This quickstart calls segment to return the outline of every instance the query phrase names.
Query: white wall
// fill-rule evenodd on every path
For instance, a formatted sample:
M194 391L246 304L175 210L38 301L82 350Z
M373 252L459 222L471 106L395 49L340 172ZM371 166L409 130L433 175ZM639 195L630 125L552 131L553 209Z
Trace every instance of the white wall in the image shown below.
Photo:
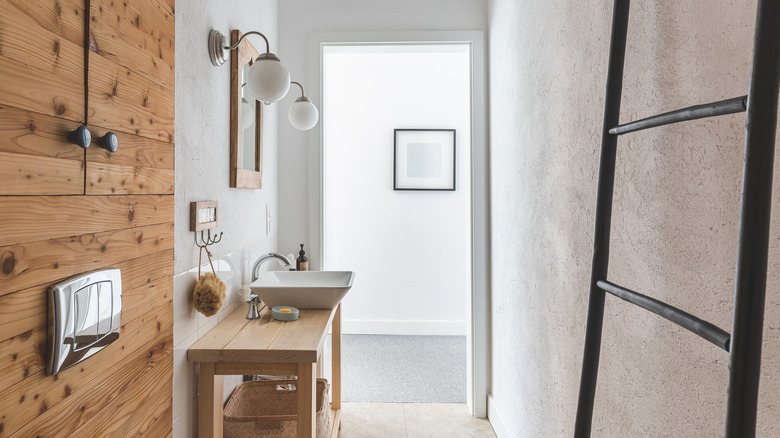
M357 274L356 283L344 301L344 333L439 335L466 335L471 286L470 165L470 61L468 45L374 46L329 46L325 48L323 64L324 181L325 267L330 270L354 270ZM424 128L456 129L456 192L393 191L393 133L396 128Z
M175 437L188 438L195 436L196 388L195 367L186 360L186 349L236 308L242 305L242 284L247 283L249 265L262 253L276 250L278 237L277 166L277 105L266 107L265 126L263 190L229 189L229 96L230 74L229 63L215 68L208 58L207 35L213 27L227 35L231 29L261 31L269 38L273 49L277 48L277 0L250 0L232 1L230 7L217 0L190 0L178 2L176 10L176 77L175 100L176 108L175 239L174 316L174 348L173 431ZM195 311L192 305L192 289L197 277L198 249L189 230L189 202L215 200L219 201L219 226L215 231L224 233L222 241L210 248L217 259L215 266L227 289L223 306L217 315L207 318ZM226 396L240 381L240 377L229 377L224 384ZM271 210L271 234L265 235L266 204ZM251 40L256 47L262 47L262 39ZM204 257L204 270L210 269Z
M600 0L566 1L492 0L489 13L490 24L492 279L492 398L489 411L500 437L572 437L584 340L600 138L612 3ZM616 282L669 303L730 331L744 140L744 113L638 132L619 139L609 276ZM607 295L601 359L593 427L593 437L723 437L728 354L666 320ZM627 121L695 104L745 95L749 81L755 1L693 0L683 2L637 2L632 4L621 119ZM780 324L780 273L778 193L775 189L757 436L780 436Z
M484 0L373 0L369 2L356 0L286 0L279 3L280 55L294 77L306 77L307 89L319 90L319 48L312 48L311 39L317 38L312 34L327 32L371 33L376 35L399 34L414 35L418 36L426 31L457 31L449 34L453 41L472 41L480 43L473 50L480 55L474 58L474 82L473 108L477 119L475 123L474 166L481 170L474 177L475 196L472 200L476 212L487 211L487 177L481 169L486 169L486 134L483 129L486 112L485 67L482 31L486 30L487 5ZM305 133L296 131L282 120L279 126L279 195L281 200L279 246L284 251L294 250L297 243L305 242L310 249L313 270L321 267L320 231L321 227L319 126ZM469 354L477 359L477 368L467 370L475 391L468 395L474 413L479 416L485 416L484 394L487 383L487 366L479 361L487 356L488 334L484 322L487 312L487 290L486 265L489 255L487 249L487 220L482 214L474 221L475 237L472 247L475 262L474 289L476 295L472 307L472 317L478 324L474 326L474 336L468 344ZM282 101L282 110L286 111L293 99L289 97ZM320 104L319 92L311 92L310 96L316 104ZM377 37L363 35L363 41L377 42ZM476 31L464 40L464 30Z
M315 89L313 82L319 82L319 65L311 65L309 54L309 38L313 32L403 31L452 30L484 30L486 25L486 8L483 0L374 0L370 1L348 0L286 0L279 3L279 56L288 68L294 80L303 81L304 87ZM303 133L293 129L286 120L281 119L279 127L280 148L279 153L279 195L284 201L280 207L279 247L285 254L296 249L298 243L305 243L308 248L313 269L321 269L321 261L315 256L321 253L320 242L319 201L311 198L320 191L319 158L318 150L313 150L308 141L311 135L317 137L319 125L311 131ZM285 113L294 100L291 95L282 100L280 108ZM315 104L320 105L320 96L310 95Z

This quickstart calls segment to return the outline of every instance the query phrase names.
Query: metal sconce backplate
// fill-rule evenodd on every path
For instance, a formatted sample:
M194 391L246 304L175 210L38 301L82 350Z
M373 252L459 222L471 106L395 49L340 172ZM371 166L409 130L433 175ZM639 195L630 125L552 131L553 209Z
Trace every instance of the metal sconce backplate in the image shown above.
M227 46L225 36L217 30L211 30L209 34L209 53L212 64L216 66L220 66L226 62L229 57L229 52L223 48Z

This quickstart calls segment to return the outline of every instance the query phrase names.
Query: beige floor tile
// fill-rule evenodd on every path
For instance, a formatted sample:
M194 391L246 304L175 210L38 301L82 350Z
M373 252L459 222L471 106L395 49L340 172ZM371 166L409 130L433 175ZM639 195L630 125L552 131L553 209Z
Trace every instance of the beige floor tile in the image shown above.
M406 438L406 431L404 405L399 403L342 403L342 425L339 434L339 438Z
M495 438L496 436L488 420L475 418L471 416L465 404L410 404L404 405L408 438Z

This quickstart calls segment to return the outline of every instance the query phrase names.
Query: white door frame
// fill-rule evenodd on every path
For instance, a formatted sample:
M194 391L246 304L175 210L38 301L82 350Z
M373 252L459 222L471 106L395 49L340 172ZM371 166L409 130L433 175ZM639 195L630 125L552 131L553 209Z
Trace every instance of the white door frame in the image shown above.
M392 44L418 44L435 43L469 44L471 48L471 256L472 263L471 314L467 347L467 403L473 416L483 418L487 416L487 402L489 370L489 315L488 311L489 271L489 212L486 65L484 33L480 31L421 31L417 32L324 32L311 34L309 41L309 61L308 84L310 96L317 96L322 103L323 75L322 48L327 45ZM320 123L314 133L308 137L310 150L309 173L309 188L310 234L313 241L319 242L319 254L314 256L319 260L323 260L323 224L323 172L322 123Z

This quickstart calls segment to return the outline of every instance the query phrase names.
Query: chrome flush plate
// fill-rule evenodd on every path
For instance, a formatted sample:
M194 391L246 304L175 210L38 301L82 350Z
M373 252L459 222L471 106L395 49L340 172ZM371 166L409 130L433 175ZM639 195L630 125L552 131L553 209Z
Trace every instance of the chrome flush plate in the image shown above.
M106 269L77 276L52 286L49 301L49 356L47 374L53 375L88 358L119 338L122 306L121 298L122 290L120 269Z

